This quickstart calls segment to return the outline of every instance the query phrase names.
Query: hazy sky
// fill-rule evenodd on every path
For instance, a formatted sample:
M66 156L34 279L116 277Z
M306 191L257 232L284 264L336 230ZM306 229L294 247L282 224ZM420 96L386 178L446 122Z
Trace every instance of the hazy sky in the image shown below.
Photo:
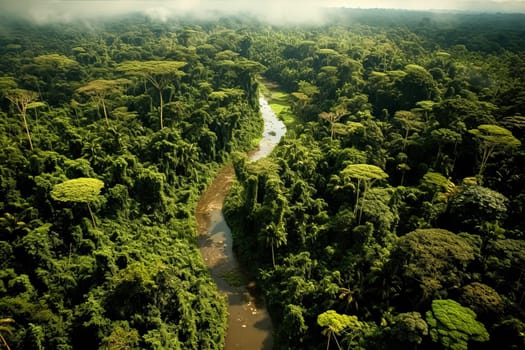
M203 13L214 11L229 13L250 12L267 19L294 21L318 18L320 7L336 7L340 6L366 8L390 8L428 10L467 10L480 12L520 12L525 13L525 0L0 0L0 13L9 14L20 14L38 21L61 20L66 21L75 19L79 17L88 17L118 14L134 11L141 11L149 14L153 17L163 19L174 13L179 14L189 11L196 11Z

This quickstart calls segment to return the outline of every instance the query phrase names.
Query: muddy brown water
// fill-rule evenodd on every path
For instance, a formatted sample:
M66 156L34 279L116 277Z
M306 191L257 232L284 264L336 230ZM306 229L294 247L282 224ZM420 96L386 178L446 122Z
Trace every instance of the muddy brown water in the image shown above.
M231 187L234 180L234 172L231 165L223 168L212 183L200 197L196 211L197 226L199 234L199 247L203 258L211 272L213 278L220 292L226 295L228 302L228 329L225 342L225 350L252 350L261 349L270 350L273 345L271 320L262 300L253 293L255 282L247 279L232 250L232 235L222 213L223 202ZM248 155L251 161L255 161L270 154L286 131L285 126L272 111L265 98L261 96L259 100L261 113L264 120L264 129L262 139L258 147Z

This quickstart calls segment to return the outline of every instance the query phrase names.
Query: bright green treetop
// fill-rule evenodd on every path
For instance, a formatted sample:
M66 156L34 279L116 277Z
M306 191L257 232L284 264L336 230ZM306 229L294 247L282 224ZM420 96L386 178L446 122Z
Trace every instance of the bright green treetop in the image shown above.
M53 54L48 54L40 55L34 58L34 62L48 69L66 70L70 67L79 64L75 60L63 55L55 53L51 53Z
M54 186L51 195L54 200L64 202L69 202L88 203L93 201L99 194L104 185L103 181L93 178L78 178L76 179L68 180Z
M78 178L76 179L68 180L54 186L51 192L51 196L54 200L62 202L86 203L90 214L93 225L96 229L96 222L90 206L90 203L96 199L104 185L103 181L93 178Z
M383 179L387 178L389 176L382 169L374 165L366 164L350 164L340 173L344 177L353 178L361 180L371 181Z
M351 328L362 328L362 323L358 320L357 316L350 315L340 314L333 310L329 310L317 316L317 324L322 327L324 327L323 334L327 336L328 340L327 349L329 349L330 339L333 337L339 349L341 348L337 340L336 336L341 334L345 330Z
M335 334L340 334L344 330L350 327L355 326L360 326L360 322L359 322L357 317L352 315L340 314L333 310L329 310L319 315L318 314L317 322L320 327L325 327Z
M476 313L469 308L461 305L453 300L448 299L444 300L432 300L432 309L426 312L426 320L430 327L430 334L433 341L438 342L442 345L444 349L461 350L468 350L468 341L473 341L484 342L489 340L489 335L484 325L480 322L476 320Z

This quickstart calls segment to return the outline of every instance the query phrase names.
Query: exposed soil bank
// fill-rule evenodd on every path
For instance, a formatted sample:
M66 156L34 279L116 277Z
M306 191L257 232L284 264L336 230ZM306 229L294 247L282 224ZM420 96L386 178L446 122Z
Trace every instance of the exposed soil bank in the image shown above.
M251 350L272 348L272 326L270 318L262 302L252 293L255 282L249 281L239 265L232 250L232 237L231 232L225 221L222 211L223 202L230 189L234 179L234 172L232 166L226 166L219 173L213 182L202 195L199 200L196 211L197 228L199 233L199 246L203 259L210 269L212 276L220 291L227 296L229 314L225 350L244 349ZM259 100L260 108L264 121L264 129L262 139L257 149L249 153L249 158L254 161L270 154L286 131L284 124L278 119L269 106L267 102L262 96Z

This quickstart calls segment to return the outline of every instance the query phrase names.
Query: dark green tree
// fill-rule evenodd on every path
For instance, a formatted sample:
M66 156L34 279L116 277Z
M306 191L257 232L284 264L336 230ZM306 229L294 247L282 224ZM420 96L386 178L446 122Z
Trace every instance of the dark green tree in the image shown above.
M359 209L359 214L358 223L360 223L363 209L362 204L362 200L360 196L362 186L362 198L366 198L367 190L373 185L375 181L385 179L389 176L382 169L374 165L366 164L350 164L341 171L340 175L344 183L347 183L354 179L357 180L355 205L354 210L354 214L357 214Z
M25 129L29 145L31 150L33 150L33 145L29 128L27 120L27 111L30 109L45 106L43 102L36 101L38 98L38 93L33 91L22 89L16 89L10 91L6 93L6 98L15 106L22 117L24 129Z
M498 221L502 222L506 218L508 209L508 199L500 193L491 189L477 185L467 185L458 186L454 192L450 197L447 213L448 222L457 225L459 230L466 230L471 232L480 229L485 222L493 223Z
M101 79L99 80L93 80L81 87L75 90L80 93L85 94L91 97L98 107L102 107L103 114L105 119L106 125L109 129L109 124L108 113L106 105L106 97L118 94L122 89L123 85L128 84L129 80L124 79L106 80Z
M428 326L422 315L418 312L408 312L406 313L401 313L393 317L393 323L390 328L389 332L394 339L404 344L409 344L414 346L415 348L422 343L424 338L428 335Z
M185 73L179 69L186 65L186 62L176 61L127 61L118 65L117 70L121 71L130 76L140 77L150 83L157 90L159 98L159 109L160 129L164 127L163 113L164 105L164 89L170 84L184 75Z
M496 152L517 147L521 145L520 141L512 135L512 132L505 128L497 125L489 124L481 124L476 128L468 131L477 139L480 155L480 164L478 173L478 177L482 177L488 161Z
M403 302L413 305L422 305L441 292L461 285L466 275L466 269L469 263L475 259L474 248L466 240L447 230L432 228L434 229L418 229L399 238L394 244L391 251L390 261L387 265L386 273L395 276L394 280L401 284L396 288L402 288L404 292Z
M333 112L323 112L319 114L320 118L327 121L330 125L330 135L331 139L333 139L336 133L336 126L338 121L344 116L348 113L346 110L340 108L338 109L337 109Z

